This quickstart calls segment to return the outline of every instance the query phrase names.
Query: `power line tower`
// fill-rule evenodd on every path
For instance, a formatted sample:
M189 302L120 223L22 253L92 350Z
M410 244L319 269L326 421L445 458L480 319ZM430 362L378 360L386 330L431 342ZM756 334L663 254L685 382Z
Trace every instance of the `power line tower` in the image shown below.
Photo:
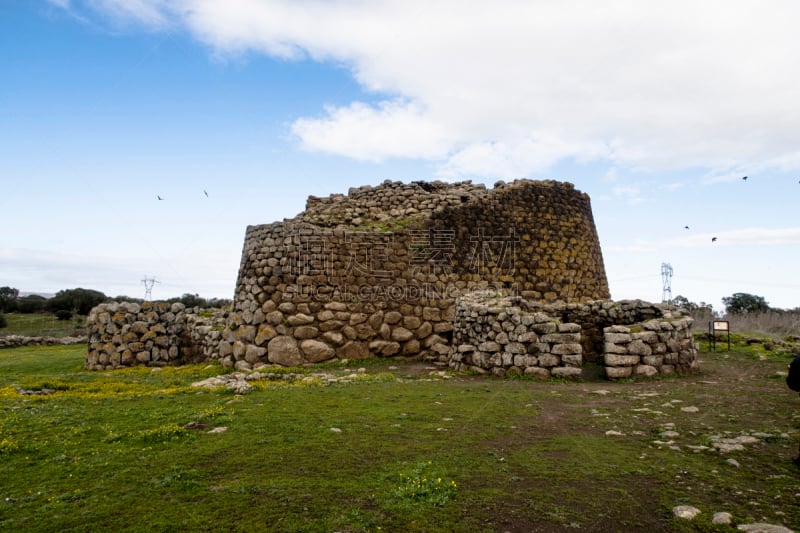
M145 298L144 296L145 301L152 301L152 289L155 283L161 283L154 278L148 278L145 274L145 277L141 281L145 287Z
M672 298L671 281L673 274L673 270L670 263L661 263L662 287L662 303L671 304Z

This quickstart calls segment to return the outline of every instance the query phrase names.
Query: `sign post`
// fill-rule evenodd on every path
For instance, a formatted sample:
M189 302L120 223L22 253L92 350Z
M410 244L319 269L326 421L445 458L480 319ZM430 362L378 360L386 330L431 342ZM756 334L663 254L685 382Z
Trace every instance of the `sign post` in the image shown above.
M729 321L709 321L709 330L710 346L712 351L716 351L716 332L720 331L727 333L727 350L730 351L730 334Z

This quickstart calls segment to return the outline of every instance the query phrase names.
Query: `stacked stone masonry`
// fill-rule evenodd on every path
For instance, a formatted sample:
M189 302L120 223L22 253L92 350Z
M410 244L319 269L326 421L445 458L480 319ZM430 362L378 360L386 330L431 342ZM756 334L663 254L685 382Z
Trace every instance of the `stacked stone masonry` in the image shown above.
M87 357L85 365L87 369L98 370L140 365L151 366L176 365L213 359L217 353L225 318L221 311L202 311L196 308L187 310L182 303L146 302L141 304L129 302L108 302L95 307L88 316L87 323L89 329Z
M561 317L570 316L580 321L581 317L588 318L587 330L592 331L597 327L596 316L604 316L606 320L622 322L604 327L602 350L589 359L604 364L606 377L610 379L651 377L676 373L689 373L697 368L697 350L691 335L692 319L677 310L640 301L599 301L566 305L547 305L494 291L478 291L460 296L457 304L453 344L449 353L449 365L457 370L470 370L504 376L521 374L543 378L553 377L576 378L582 375L581 365L586 361L582 340L585 324L561 321ZM655 313L659 316L639 323L640 316L651 316Z
M588 196L564 182L519 180L511 183L498 182L492 189L466 182L385 182L381 185L353 188L346 194L308 198L306 210L292 219L247 228L232 308L226 317L207 318L164 303L108 304L93 310L87 367L100 369L137 364L160 365L218 358L224 366L246 371L267 363L292 366L338 359L409 356L500 375L517 372L541 376L577 376L584 362L604 362L605 328L664 318L663 310L652 304L610 302L605 270ZM498 291L514 294L502 310L470 296L488 291L501 300Z
M365 186L325 198L309 197L305 211L293 219L247 228L232 312L219 351L224 364L246 369L260 363L297 364L375 356L420 356L446 361L451 342L456 296L463 291L489 287L505 287L533 300L579 302L608 297L608 286L588 196L566 182L521 180L506 184L500 181L492 190L469 182L449 183L437 182L385 182L378 187Z
M26 346L61 345L84 344L89 339L85 336L54 337L50 336L32 336L8 335L6 336L0 336L0 348L10 348Z

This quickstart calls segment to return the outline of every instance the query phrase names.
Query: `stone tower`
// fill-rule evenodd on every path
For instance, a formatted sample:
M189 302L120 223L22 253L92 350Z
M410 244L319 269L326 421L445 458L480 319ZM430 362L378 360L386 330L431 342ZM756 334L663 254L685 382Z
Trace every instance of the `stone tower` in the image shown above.
M421 354L445 357L450 348L456 299L461 292L484 288L500 288L529 300L545 302L581 302L609 298L609 290L589 197L566 182L520 180L507 184L500 182L492 189L469 182L392 182L350 189L347 195L335 194L325 198L309 197L305 211L292 219L247 228L232 311L219 352L226 364L247 368L260 362L294 365L332 359Z

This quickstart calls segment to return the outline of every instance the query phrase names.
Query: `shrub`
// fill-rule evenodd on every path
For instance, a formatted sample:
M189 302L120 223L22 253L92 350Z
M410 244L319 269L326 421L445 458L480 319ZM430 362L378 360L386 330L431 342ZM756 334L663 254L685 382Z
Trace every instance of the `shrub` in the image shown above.
M55 312L55 315L57 319L62 321L71 319L72 317L72 311L62 309Z
M7 320L4 314L0 313L0 328L4 328L8 326Z

